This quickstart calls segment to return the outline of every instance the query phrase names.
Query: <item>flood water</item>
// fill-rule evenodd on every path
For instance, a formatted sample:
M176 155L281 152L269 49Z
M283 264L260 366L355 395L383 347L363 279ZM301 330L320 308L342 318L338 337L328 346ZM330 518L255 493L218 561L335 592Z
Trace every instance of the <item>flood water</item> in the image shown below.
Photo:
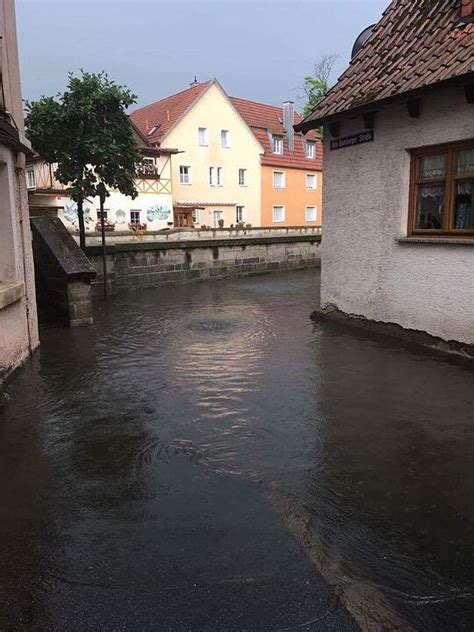
M474 370L466 364L334 326L311 323L308 316L317 304L319 272L307 271L129 293L97 307L93 329L43 329L41 350L10 386L12 399L0 413L0 630L144 630L197 631L370 630L473 631L474 622Z

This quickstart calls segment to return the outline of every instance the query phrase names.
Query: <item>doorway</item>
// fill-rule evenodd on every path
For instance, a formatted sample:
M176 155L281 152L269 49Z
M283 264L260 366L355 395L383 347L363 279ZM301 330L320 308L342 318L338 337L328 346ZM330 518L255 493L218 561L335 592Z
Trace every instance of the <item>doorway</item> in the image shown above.
M223 211L221 210L214 210L213 213L213 227L215 228L219 228L219 220L222 220L223 218Z

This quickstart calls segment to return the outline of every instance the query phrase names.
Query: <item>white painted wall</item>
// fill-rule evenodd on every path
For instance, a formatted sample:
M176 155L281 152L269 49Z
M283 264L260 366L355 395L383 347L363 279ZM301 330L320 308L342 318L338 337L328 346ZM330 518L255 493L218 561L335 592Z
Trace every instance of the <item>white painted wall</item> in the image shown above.
M376 114L375 142L330 152L329 146L330 136L328 129L325 134L325 185L323 195L325 215L322 243L322 276L321 307L332 304L345 313L362 316L377 321L397 323L405 328L424 331L444 339L474 344L474 239L472 245L399 244L397 240L407 235L410 158L407 149L474 138L474 106L467 103L462 88L444 88L423 99L423 109L420 119L410 119L403 105L387 106ZM364 130L362 117L343 119L342 137Z
M130 210L140 210L140 223L145 223L150 231L173 227L173 203L171 183L171 159L165 155L156 158L155 163L160 174L160 180L146 179L137 179L136 186L139 193L135 200L116 191L111 191L109 197L105 200L104 208L108 210L107 219L115 224L115 231L128 231L131 219ZM36 189L31 189L29 193L30 206L44 209L51 208L51 213L61 219L69 230L78 230L77 204L65 194L60 194L47 193L48 189L61 190L66 188L51 177L49 168L45 169L41 160L34 163ZM85 225L87 232L94 232L97 223L100 206L100 202L98 197L84 201Z

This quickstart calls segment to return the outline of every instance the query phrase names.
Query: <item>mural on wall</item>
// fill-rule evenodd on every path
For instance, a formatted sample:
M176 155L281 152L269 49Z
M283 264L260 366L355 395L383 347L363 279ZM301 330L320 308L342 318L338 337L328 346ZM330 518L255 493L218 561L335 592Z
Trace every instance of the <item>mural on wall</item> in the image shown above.
M65 219L69 222L75 226L78 221L78 216L77 203L73 201L69 201L64 204L63 215ZM89 207L83 207L84 220L87 225L92 219L90 213L91 212Z
M122 209L118 209L115 214L116 220L117 220L117 224L125 224L126 222L126 214L124 210Z
M164 204L162 205L151 205L147 210L147 218L149 222L160 220L164 221L170 217L171 213L171 209L168 205Z

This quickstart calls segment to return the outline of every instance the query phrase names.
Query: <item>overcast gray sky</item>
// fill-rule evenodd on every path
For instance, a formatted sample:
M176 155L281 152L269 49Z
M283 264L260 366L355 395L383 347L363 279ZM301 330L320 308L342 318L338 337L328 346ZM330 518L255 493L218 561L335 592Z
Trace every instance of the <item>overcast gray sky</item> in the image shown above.
M138 104L143 105L188 87L195 74L201 82L215 76L230 95L275 104L289 98L298 99L303 77L311 72L314 61L323 54L333 53L339 55L334 79L346 68L354 40L362 29L379 19L389 0L17 0L17 21L24 98L31 100L43 95L53 95L64 88L67 73L82 68L88 71L106 70L111 78L130 87L138 97Z

